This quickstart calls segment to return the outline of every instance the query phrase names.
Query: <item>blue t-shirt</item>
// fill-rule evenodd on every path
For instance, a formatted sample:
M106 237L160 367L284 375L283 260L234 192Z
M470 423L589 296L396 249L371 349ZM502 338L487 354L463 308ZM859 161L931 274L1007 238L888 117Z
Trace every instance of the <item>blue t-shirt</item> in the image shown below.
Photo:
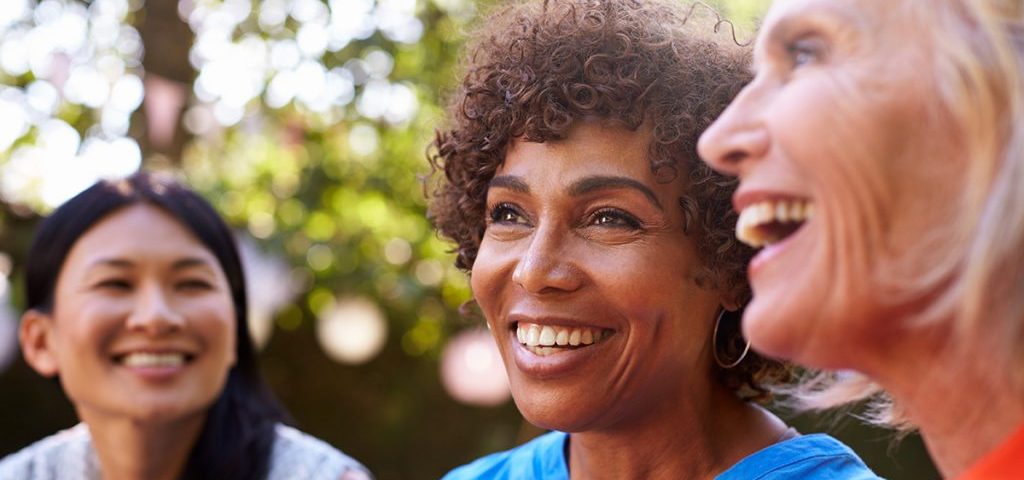
M879 479L860 459L854 452L834 438L824 434L811 434L797 437L769 446L745 458L718 476L716 480L778 480L789 479L812 480L874 480ZM525 444L507 451L489 455L449 472L442 480L533 480L537 479L554 480L569 480L569 474L564 453L564 446L569 434L555 431L540 436Z

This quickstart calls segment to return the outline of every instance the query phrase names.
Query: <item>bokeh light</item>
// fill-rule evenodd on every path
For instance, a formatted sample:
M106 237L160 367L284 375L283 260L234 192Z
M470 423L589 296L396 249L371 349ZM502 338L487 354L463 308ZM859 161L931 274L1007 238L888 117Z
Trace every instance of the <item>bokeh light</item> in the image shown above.
M507 374L494 340L488 331L483 329L471 329L459 333L452 338L444 348L441 360L441 380L447 392L456 400L463 403L482 406L495 406L506 402L510 396Z
M362 364L374 358L384 346L387 336L387 324L384 314L373 300L361 297L353 297L340 300L328 306L319 314L317 324L317 337L326 354L335 361L347 364Z
M261 251L254 241L242 236L239 242L240 253L246 280L246 286L248 297L248 322L251 335L256 346L261 349L265 347L272 335L274 323L273 319L276 314L295 300L299 293L295 287L295 282L288 281L292 275L288 264L281 258Z
M141 2L130 3L126 0L97 0L87 3L64 0L7 0L0 11L0 75L16 81L0 88L0 156L8 160L0 165L0 195L9 202L29 205L42 211L53 208L99 179L122 176L138 170L142 152L136 142L127 136L132 113L143 103L144 87L138 74L142 52L140 34L124 20ZM76 120L85 118L96 119L91 129L80 128Z
M0 251L0 372L4 371L14 360L18 351L17 316L10 304L10 291L9 276L11 269L11 258L6 254Z

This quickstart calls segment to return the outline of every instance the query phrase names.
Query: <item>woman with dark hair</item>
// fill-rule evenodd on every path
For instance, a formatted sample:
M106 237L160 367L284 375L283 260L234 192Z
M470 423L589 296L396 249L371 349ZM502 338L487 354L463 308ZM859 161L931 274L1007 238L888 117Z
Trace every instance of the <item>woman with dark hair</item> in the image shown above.
M369 478L364 467L327 444L280 423L288 416L261 379L247 324L247 300L242 266L232 233L210 205L199 196L176 182L141 173L120 181L101 181L68 201L41 223L26 260L27 308L20 327L20 339L26 362L44 376L57 377L83 423L36 443L0 461L0 478L37 479L192 479Z
M466 55L467 73L450 107L447 126L436 135L431 160L437 174L429 211L439 232L457 243L457 266L470 272L473 293L503 357L515 403L528 422L554 431L510 451L490 455L450 472L447 479L762 479L877 478L847 447L826 435L800 435L755 402L768 399L770 387L788 380L789 366L752 353L738 331L738 315L750 295L743 268L752 251L731 237L736 218L728 201L736 183L702 165L694 150L698 136L749 78L746 51L697 36L701 22L686 19L686 9L672 1L581 0L538 0L515 4L486 18Z

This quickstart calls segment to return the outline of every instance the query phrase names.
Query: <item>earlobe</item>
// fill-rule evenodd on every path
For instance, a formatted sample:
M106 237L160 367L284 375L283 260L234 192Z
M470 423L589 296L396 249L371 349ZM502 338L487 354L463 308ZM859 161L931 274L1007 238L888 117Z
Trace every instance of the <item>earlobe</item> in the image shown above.
M49 315L40 312L36 310L29 310L22 317L19 332L19 338L24 358L29 365L41 375L48 377L56 376L59 372L59 366L53 351L53 330L52 320Z

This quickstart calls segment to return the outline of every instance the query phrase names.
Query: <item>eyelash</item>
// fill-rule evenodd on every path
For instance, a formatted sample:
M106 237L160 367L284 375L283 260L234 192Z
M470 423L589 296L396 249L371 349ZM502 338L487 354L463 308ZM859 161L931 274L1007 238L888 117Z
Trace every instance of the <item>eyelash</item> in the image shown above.
M211 288L211 285L207 282L203 280L186 280L177 283L176 286L179 288L193 289L206 290Z
M592 214L590 224L595 226L608 225L620 228L627 228L637 230L641 228L641 223L633 216L621 210L610 208L605 208L597 211ZM601 220L606 218L614 221L611 222L602 222Z
M96 288L105 289L113 289L123 291L131 290L134 287L130 281L119 279L110 279L101 281L96 284ZM191 280L185 280L175 283L175 288L180 289L187 289L191 290L195 289L202 290L206 290L212 288L211 284L204 280L193 279Z
M785 49L792 66L795 69L815 62L819 60L821 56L821 47L812 39L805 37L791 42L785 45Z
M492 223L503 224L517 224L521 222L516 221L523 217L522 213L513 205L508 203L499 203L493 208L491 210L489 217ZM516 218L505 218L509 215L512 215Z
M121 279L108 279L97 283L96 286L98 288L108 289L125 290L130 290L132 286L131 282Z
M614 228L625 228L637 230L642 227L641 222L631 215L621 210L612 208L603 208L591 214L587 226L610 226ZM510 224L514 225L522 223L523 215L514 205L507 203L500 203L493 208L489 215L492 224Z

